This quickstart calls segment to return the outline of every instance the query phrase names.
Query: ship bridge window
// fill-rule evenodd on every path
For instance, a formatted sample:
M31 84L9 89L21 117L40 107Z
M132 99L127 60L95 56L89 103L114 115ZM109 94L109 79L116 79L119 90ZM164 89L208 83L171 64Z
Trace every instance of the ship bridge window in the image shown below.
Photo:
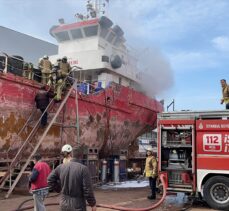
M108 42L112 43L113 40L115 36L116 35L112 32L111 31L107 39Z
M121 39L118 37L117 36L114 42L114 45L118 47L121 43Z
M109 31L109 30L102 28L100 32L100 36L105 39L105 38L107 35Z
M84 30L86 37L95 36L98 34L98 25L93 26L85 27Z
M70 38L67 31L65 31L61 32L55 33L55 35L59 42L70 40Z
M78 39L83 37L81 29L73 29L72 31L71 29L71 34L73 39Z

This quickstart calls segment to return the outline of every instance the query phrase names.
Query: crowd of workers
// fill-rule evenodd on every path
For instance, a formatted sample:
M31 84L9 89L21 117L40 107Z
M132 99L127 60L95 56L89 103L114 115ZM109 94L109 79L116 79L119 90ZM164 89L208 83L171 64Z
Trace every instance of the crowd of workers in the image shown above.
M33 161L35 165L29 178L29 185L30 191L33 195L34 203L34 211L45 211L44 199L48 196L50 189L56 192L60 193L59 205L61 211L86 211L86 200L90 207L92 211L96 211L96 201L93 190L92 185L91 179L88 167L82 164L79 160L79 148L73 148L71 145L67 144L62 147L61 152L64 158L63 163L58 166L52 171L47 163L43 161L41 155L37 153L33 157ZM156 199L156 191L157 169L157 161L155 156L154 156L152 147L147 149L147 156L145 165L144 176L148 177L151 190L151 194L147 198L151 200Z
M41 73L41 83L44 85L52 86L54 87L55 95L56 93L55 98L57 101L61 100L62 90L65 86L65 79L69 74L71 70L71 67L67 60L67 57L65 56L61 59L57 59L56 63L52 64L47 55L44 55L39 61L38 68ZM23 76L31 80L33 80L34 76L34 71L33 64L31 63L24 63L23 68Z
M35 165L29 178L29 184L30 190L33 195L34 203L34 211L46 211L44 201L48 194L50 189L59 193L60 193L60 200L59 202L61 211L86 211L86 201L92 209L92 211L96 211L96 199L95 199L88 167L80 163L78 159L78 148L73 148L69 144L62 146L62 152L66 158L63 163L58 166L52 171L47 163L43 161L40 154L35 154L33 157L33 161Z

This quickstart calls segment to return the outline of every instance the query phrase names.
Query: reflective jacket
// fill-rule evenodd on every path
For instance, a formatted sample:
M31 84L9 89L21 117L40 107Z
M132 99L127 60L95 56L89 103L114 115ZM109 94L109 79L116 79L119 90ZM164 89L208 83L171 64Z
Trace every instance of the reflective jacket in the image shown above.
M39 63L39 68L40 68L42 73L51 73L52 66L51 62L47 59L42 59Z
M226 86L222 88L223 99L225 104L229 103L229 87L227 84Z
M50 187L58 192L61 192L60 201L60 211L86 211L86 200L90 207L95 206L96 202L93 191L89 171L87 167L79 163L73 158L70 162L63 164L59 165L57 168L52 171L48 178L48 183Z
M71 68L70 64L68 62L64 63L65 62L60 62L60 72L62 77L66 77L69 73L71 69Z
M153 156L149 156L146 158L145 169L145 176L148 177L156 177L157 175L157 161L155 157Z

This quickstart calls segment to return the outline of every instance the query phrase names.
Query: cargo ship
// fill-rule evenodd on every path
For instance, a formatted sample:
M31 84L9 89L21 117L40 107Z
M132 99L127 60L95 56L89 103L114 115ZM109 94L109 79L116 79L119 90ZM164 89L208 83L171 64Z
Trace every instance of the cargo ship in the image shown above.
M53 65L60 58L66 56L73 70L73 76L78 82L78 88L71 94L56 121L50 129L39 149L43 156L51 159L59 156L61 146L66 143L70 144L74 146L78 143L92 149L95 149L100 159L115 155L120 155L121 150L129 150L131 145L136 139L140 135L149 129L154 127L156 121L157 113L163 110L162 104L153 97L146 94L141 86L141 70L138 69L137 59L133 56L127 47L123 31L120 26L116 25L107 17L101 14L101 1L92 2L88 0L87 5L87 15L76 14L77 22L68 24L62 19L59 20L59 24L51 27L50 33L56 40L58 44L58 55L48 55ZM34 68L34 81L23 77L23 66L25 62L22 57L12 57L5 54L0 56L0 160L1 163L8 163L15 155L35 123L39 119L40 111L35 109L35 103L34 99L36 94L42 85L40 81L40 73L38 69ZM18 134L30 116L32 116L29 125L23 133ZM55 108L54 111L49 113L48 122L55 112ZM42 129L39 133L38 137L42 135Z

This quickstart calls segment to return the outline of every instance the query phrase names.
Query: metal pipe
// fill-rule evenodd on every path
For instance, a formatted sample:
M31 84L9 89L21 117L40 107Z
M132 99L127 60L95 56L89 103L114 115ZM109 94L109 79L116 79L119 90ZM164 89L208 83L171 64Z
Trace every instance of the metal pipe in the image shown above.
M119 161L115 159L114 164L114 182L117 183L119 182Z
M102 165L102 181L103 183L106 182L106 181L107 177L106 179L107 175L107 161L105 160L103 160Z
M77 131L77 141L79 147L80 144L80 139L79 135L80 137L79 132L79 114L78 99L78 95L77 84L76 82L76 87L75 91L76 95L75 96L76 110L76 125L77 129L76 127Z

